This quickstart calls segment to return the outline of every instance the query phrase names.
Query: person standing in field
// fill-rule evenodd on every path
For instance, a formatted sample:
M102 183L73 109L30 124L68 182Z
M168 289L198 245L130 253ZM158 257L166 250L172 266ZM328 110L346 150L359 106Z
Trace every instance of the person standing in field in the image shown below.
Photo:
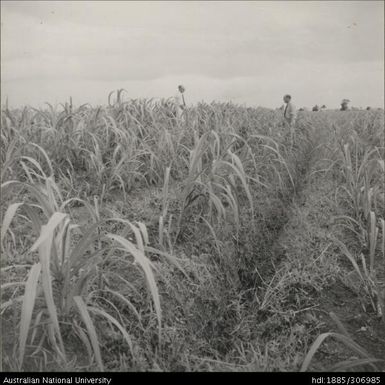
M315 105L312 109L313 112L318 112L319 110L319 106L317 105Z
M183 85L179 85L178 87L179 95L178 93L175 97L175 102L176 114L177 118L179 118L183 115L182 114L186 107L184 96L185 89Z
M294 142L294 126L296 118L296 109L292 102L291 101L291 95L286 94L283 98L284 103L285 103L283 107L283 114L285 125L289 128L290 132L291 144L292 146Z
M341 103L341 106L340 111L347 111L349 109L348 104L351 101L348 99L343 99Z
M285 103L283 107L284 119L286 123L290 126L291 126L295 123L296 115L296 109L292 102L291 101L291 96L287 94L283 98L284 103Z

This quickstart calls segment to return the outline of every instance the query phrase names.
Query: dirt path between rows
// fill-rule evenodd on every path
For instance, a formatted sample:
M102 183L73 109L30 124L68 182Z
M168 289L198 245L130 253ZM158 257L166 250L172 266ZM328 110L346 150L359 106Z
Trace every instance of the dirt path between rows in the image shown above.
M292 301L287 301L283 306L298 312L305 308L300 324L306 325L308 319L312 320L309 325L317 324L317 333L311 334L314 340L321 332L341 332L329 315L332 311L343 324L350 336L374 358L383 359L385 355L385 329L379 318L362 302L362 298L344 281L344 277L350 269L345 269L343 257L339 255L339 251L330 244L330 236L335 230L332 225L334 216L339 214L341 209L335 205L329 197L335 193L336 182L326 177L310 177L318 159L322 158L322 137L319 136L304 154L304 158L295 165L298 170L295 191L291 198L291 203L286 210L287 222L282 225L275 238L271 242L271 261L258 261L259 270L264 272L264 282L271 282L282 267L287 276L300 266L302 273L295 295L300 306L294 305ZM313 360L310 370L327 370L338 362L357 358L354 353L341 344L331 340L326 340ZM384 361L376 365L380 370L385 368ZM362 366L353 368L353 370L363 370L369 367ZM286 288L283 284L281 294L285 296L283 292Z

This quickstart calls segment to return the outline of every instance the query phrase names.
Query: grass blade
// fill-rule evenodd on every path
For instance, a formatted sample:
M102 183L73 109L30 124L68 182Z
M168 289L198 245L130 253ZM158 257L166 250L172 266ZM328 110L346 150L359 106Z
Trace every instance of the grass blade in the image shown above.
M3 245L3 241L11 222L15 215L17 210L24 203L12 203L7 209L4 215L4 217L1 228L0 242L2 246Z
M152 269L152 265L151 261L147 258L143 252L137 248L134 244L122 237L118 235L112 234L107 234L107 237L111 238L121 244L125 250L129 252L134 258L136 262L140 265L144 272L154 304L158 320L159 334L159 338L160 340L161 322L161 312L160 299L158 289Z
M364 349L356 343L350 338L344 335L338 333L328 332L329 333L324 333L318 336L314 342L305 358L301 367L300 372L304 372L308 369L311 362L314 356L326 338L330 337L334 337L336 339L340 341L349 348L362 357L366 359L372 359Z
M127 332L121 324L113 317L104 311L95 307L88 307L88 310L105 318L110 322L117 327L122 334L130 349L132 355L134 356L133 351L133 347L131 339Z
M86 326L91 343L95 356L96 362L99 367L100 371L104 371L104 367L102 359L98 340L94 324L91 318L88 310L86 305L83 300L80 296L75 296L73 299L78 309L83 321Z
M33 265L29 273L25 288L25 292L23 298L21 313L21 317L19 339L19 367L22 367L25 351L25 347L33 312L36 296L38 280L39 280L41 269L41 265L42 264L38 263Z

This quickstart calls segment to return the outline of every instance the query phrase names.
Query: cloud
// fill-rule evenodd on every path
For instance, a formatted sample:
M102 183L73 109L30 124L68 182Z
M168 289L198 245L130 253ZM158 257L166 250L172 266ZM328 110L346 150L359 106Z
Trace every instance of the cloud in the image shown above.
M384 54L383 19L383 3L362 1L322 2L86 2L13 2L2 1L2 90L18 103L32 102L40 103L43 98L57 98L70 92L78 95L83 100L103 100L111 88L127 86L139 96L154 96L172 93L175 85L166 83L191 81L190 91L193 99L228 98L243 102L271 105L286 90L295 90L304 102L317 95L334 100L352 93L363 103L376 104L383 103L383 58ZM367 79L371 86L372 97L359 88L365 86L363 79Z

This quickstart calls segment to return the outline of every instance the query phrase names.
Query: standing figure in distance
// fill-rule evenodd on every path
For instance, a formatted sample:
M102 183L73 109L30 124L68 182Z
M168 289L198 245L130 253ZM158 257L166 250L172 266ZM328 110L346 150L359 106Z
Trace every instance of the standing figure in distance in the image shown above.
M294 124L295 123L296 113L296 109L292 102L291 101L291 96L287 94L287 95L284 96L283 100L285 104L284 107L284 116L285 122L287 122L290 126Z
M317 105L315 105L312 109L313 112L318 112L319 110L319 106Z
M341 106L340 111L347 111L349 109L348 104L351 101L348 99L343 99L341 103Z
M183 85L179 85L178 88L179 94L176 95L174 99L175 99L176 117L179 118L183 115L182 114L186 107L184 96L185 89Z
M283 117L284 116L285 125L290 129L290 133L291 145L293 145L294 141L294 126L296 118L296 109L294 105L292 104L291 99L291 95L286 94L283 98L284 103L285 103L283 111L284 111Z

